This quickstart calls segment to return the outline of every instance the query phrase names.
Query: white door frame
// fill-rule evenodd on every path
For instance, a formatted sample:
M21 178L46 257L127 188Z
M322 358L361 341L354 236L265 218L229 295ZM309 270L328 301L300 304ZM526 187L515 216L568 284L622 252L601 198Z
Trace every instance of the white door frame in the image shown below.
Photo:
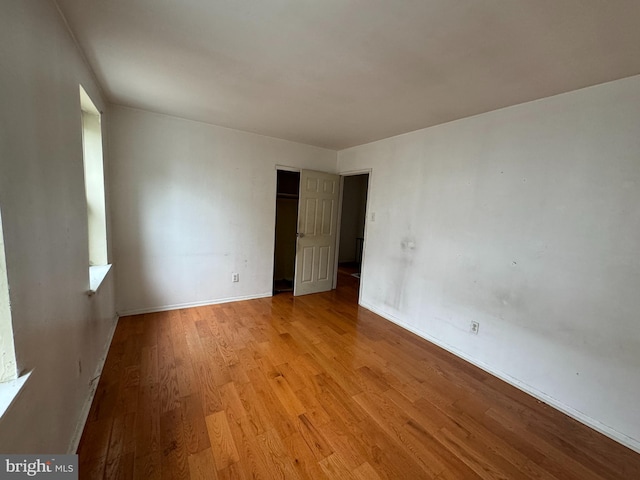
M333 284L332 288L335 289L337 285L338 265L342 213L344 188L344 177L359 175L368 174L367 195L365 210L365 216L364 237L361 262L361 275L359 287L359 298L362 291L365 263L365 254L366 250L368 225L370 212L369 211L370 204L373 169L369 168L368 169L352 170L339 173L340 177L340 190L338 210L338 220L336 246L336 253Z
M337 282L340 235L343 200L344 177L357 175L368 174L367 196L365 209L366 213L364 233L364 238L361 265L361 275L359 291L359 299L362 292L363 279L364 275L365 265L368 225L371 212L370 213L371 192L372 188L373 168L352 170L343 172L339 172L340 178L340 189L338 209L338 218L336 242L336 251L332 289L336 288ZM277 170L296 172L301 172L302 168L276 164L275 166L276 174L276 186L274 189L274 206L277 198ZM275 239L275 210L274 213L274 225L273 230ZM272 276L276 265L272 264Z
M275 253L276 219L277 211L277 193L278 171L301 172L301 168L294 167L283 165L275 164L275 179L273 203L274 207L273 216L273 239L272 250L273 252L272 257L271 280L271 293L273 296L273 279L275 275L275 270L276 268L274 252ZM295 277L295 265L294 267L294 279Z

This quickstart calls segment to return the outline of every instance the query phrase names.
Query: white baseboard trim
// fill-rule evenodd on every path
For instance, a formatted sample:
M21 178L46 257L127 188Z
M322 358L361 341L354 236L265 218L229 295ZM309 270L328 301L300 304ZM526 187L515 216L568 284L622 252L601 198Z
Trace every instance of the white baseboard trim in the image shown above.
M119 317L134 315L167 311L175 310L179 309L196 307L219 304L270 297L272 296L272 292L262 293L262 294L233 297L194 302L191 302L161 306L127 310L118 313Z
M119 317L116 315L113 319L113 324L102 356L99 361L95 372L89 385L89 392L82 409L78 422L67 451L68 454L76 454L77 452L84 428L89 415L91 406L93 402L102 371L116 330Z
M631 437L571 407L535 388L503 372L494 369L488 365L472 357L452 346L432 336L425 332L410 326L393 315L380 310L372 305L365 302L358 302L361 306L391 322L444 349L496 377L556 409L621 444L635 451L640 453L640 440Z

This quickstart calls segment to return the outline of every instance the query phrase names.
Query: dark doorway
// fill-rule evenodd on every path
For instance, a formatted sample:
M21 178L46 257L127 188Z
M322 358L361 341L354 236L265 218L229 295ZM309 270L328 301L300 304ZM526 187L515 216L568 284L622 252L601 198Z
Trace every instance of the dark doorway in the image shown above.
M345 278L345 274L360 279L364 242L364 236L369 173L356 175L344 176L342 206L338 261L338 282Z
M274 262L273 289L274 294L287 291L293 291L293 284L295 272L296 241L298 210L298 203L300 176L300 172L277 170L277 179L276 217Z

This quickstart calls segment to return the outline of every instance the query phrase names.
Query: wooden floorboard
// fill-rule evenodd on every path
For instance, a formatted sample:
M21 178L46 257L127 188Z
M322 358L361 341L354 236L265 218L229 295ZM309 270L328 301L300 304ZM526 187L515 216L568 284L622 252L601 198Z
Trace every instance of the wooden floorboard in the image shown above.
M337 291L295 298L286 292L271 298L120 318L78 450L81 479L369 479L510 479L589 480L640 478L640 455L628 449L481 370L357 305L358 280L342 271Z

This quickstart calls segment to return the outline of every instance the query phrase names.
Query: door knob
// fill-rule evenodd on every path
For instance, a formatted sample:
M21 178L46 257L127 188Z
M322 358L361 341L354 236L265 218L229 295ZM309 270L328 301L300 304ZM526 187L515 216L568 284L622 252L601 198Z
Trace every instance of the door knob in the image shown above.
M301 233L297 233L297 237L299 238L303 238L305 235L304 233L300 232Z

